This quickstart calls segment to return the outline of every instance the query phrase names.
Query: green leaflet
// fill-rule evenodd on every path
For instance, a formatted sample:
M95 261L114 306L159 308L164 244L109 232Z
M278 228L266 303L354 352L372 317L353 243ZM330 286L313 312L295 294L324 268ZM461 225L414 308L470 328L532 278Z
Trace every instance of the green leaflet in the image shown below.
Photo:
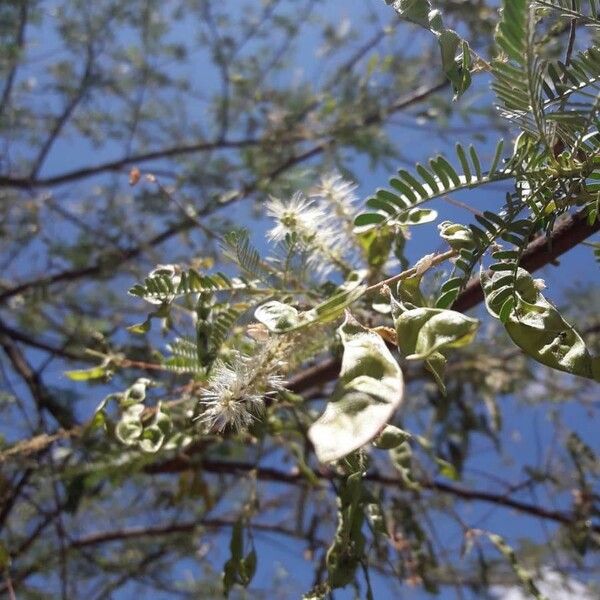
M107 410L108 403L112 400L117 400L120 410L119 421L114 425L114 436L124 445L138 448L145 453L156 453L164 446L171 431L172 425L170 417L162 409L159 403L150 422L145 421L142 417L146 407L143 403L145 399L147 387L152 383L149 379L140 378L129 388L125 392L110 394L99 404L89 425L88 429L106 428L113 429L113 425Z
M387 3L392 5L400 17L416 24L428 30L437 37L440 48L443 71L452 84L457 98L469 88L471 82L470 69L470 49L468 43L464 40L454 31L444 27L441 12L437 10L432 10L430 0L386 0ZM462 55L457 58L460 49Z
M110 367L111 361L110 357L106 357L101 364L88 369L75 370L65 371L65 375L72 381L86 381L109 377L112 373Z
M104 366L96 366L89 369L75 370L65 371L65 375L70 379L74 381L86 381L95 379L99 379L105 377L108 373L108 369Z
M257 563L257 555L253 546L248 554L244 558L244 525L242 520L238 519L232 529L232 534L230 540L230 557L225 564L222 575L223 589L224 596L228 596L234 584L238 584L247 587L253 578L256 571Z
M502 537L496 534L488 533L488 537L491 542L496 548L508 561L513 571L517 577L522 588L528 595L536 600L549 600L541 592L536 585L530 573L520 564L514 551L506 542Z
M409 438L410 438L410 434L392 425L386 425L382 432L377 437L373 442L374 446L380 449L389 450L397 447Z
M466 316L459 312L443 309L422 307L403 312L397 320L396 325L399 343L408 360L423 359L428 359L435 353L446 348L457 348L467 345L472 342L478 327L478 320Z
M407 489L418 491L421 486L416 480L413 473L413 468L412 449L407 439L389 450L389 455L391 463L398 472L401 484L401 486Z
M473 237L473 233L467 226L449 221L444 221L438 225L439 235L448 242L452 249L458 250L465 248L471 248L475 246L475 242Z
M559 312L540 292L531 274L519 267L515 278L500 270L494 271L492 275L485 271L481 272L481 281L485 296L486 307L491 315L497 318L502 316L504 325L511 339L529 356L539 362L552 368L595 380L600 382L600 358L591 356L581 336L564 320ZM515 292L507 297L507 289Z
M356 570L364 556L365 538L362 532L362 528L365 520L365 506L369 499L364 486L362 471L351 472L340 484L337 501L338 505L338 524L334 539L327 552L326 559L328 574L328 583L332 589L346 586L354 580Z
M308 434L314 446L318 459L322 462L331 462L340 459L369 442L378 435L402 401L404 386L401 369L380 336L359 324L348 312L345 321L339 330L344 348L340 378L332 396L323 414L310 428Z
M357 233L357 238L361 248L370 267L382 268L388 259L394 240L395 234L392 228L388 226L382 226L378 227L369 227Z
M292 306L276 301L271 301L259 306L255 312L255 318L270 330L276 333L284 333L300 329L314 323L322 323L330 321L335 318L349 305L362 296L368 286L362 285L355 285L350 289L344 290L308 311L300 312Z
M426 224L436 220L438 216L437 210L415 207L410 209L400 217L393 220L396 224L403 225L415 225Z
M424 359L428 369L433 375L440 389L445 393L445 387L442 380L446 360L442 352L447 349L461 347L471 343L476 333L479 322L458 312L446 309L415 306L424 302L419 290L420 276L407 279L398 286L398 299L391 297L392 313L396 329L398 344L404 356L409 360Z

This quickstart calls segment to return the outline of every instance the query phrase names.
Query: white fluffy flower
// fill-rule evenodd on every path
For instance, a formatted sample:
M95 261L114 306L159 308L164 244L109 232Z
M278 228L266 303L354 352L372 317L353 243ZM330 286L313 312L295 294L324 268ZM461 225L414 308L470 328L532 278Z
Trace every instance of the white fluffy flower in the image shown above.
M295 234L297 239L306 255L306 262L314 273L318 275L325 275L335 268L345 271L350 270L344 261L345 236L341 227L331 217L329 212L317 206L314 201L307 199L298 191L289 202L285 203L278 199L272 197L267 204L267 213L277 221L274 226L267 234L272 241L281 241L289 234Z
M357 212L356 203L358 198L355 193L358 186L352 182L345 180L339 173L335 172L330 174L322 176L320 183L312 193L311 197L321 198L333 208L336 216L352 224Z
M264 397L284 388L284 381L279 372L285 364L278 358L279 349L276 343L266 343L256 355L250 356L238 355L232 364L218 363L215 367L208 387L202 392L200 400L203 410L198 419L209 430L223 431L228 426L237 431L246 428L264 409Z
M266 204L267 214L275 219L276 223L267 234L270 240L275 241L281 241L289 234L295 233L304 238L308 236L313 236L318 227L321 226L326 217L325 213L321 209L316 207L313 202L305 198L301 192L296 192L289 202L285 202L272 196Z

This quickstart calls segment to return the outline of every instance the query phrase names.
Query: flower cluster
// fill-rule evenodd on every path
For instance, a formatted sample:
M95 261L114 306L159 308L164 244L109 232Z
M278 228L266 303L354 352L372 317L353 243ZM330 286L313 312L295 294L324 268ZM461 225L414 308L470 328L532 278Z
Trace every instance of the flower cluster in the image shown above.
M358 198L355 193L358 186L350 181L346 180L338 173L333 173L322 177L320 183L311 194L311 198L317 198L329 204L338 219L339 219L352 228L354 219L357 213L357 207L356 205Z
M219 362L215 365L209 386L202 392L200 401L202 412L197 418L209 431L222 432L227 426L238 431L248 427L256 415L260 415L264 410L265 397L284 388L284 382L281 372L286 364L277 357L281 355L281 342L274 340L268 340L255 355L248 356L238 353L230 363Z
M290 235L295 235L308 257L308 261L313 271L323 276L336 269L345 274L351 270L347 257L348 251L354 247L352 225L356 210L355 185L345 180L337 173L322 178L319 186L313 191L308 199L299 191L287 202L271 197L266 206L268 215L274 219L275 223L268 233L269 240L278 242Z

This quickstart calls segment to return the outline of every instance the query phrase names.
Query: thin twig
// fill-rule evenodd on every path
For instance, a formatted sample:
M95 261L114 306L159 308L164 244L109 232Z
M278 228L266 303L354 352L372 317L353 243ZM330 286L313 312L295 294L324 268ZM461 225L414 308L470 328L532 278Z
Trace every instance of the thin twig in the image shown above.
M406 279L423 272L448 260L458 253L454 250L448 250L446 252L428 257L424 260L422 264L418 264L413 267L370 286L365 291L365 293L375 291L385 286L389 286L399 281Z

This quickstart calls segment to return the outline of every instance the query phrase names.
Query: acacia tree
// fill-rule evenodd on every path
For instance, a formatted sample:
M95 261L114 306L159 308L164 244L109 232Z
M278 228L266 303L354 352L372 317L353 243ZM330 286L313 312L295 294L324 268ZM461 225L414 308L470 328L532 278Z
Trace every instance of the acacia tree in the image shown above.
M341 7L332 2L271 0L244 7L206 0L164 5L151 1L46 4L17 0L2 5L1 187L3 220L0 341L3 351L2 546L3 592L20 597L210 597L247 592L258 597L331 597L344 587L367 599L388 584L479 597L500 585L520 585L526 594L542 599L545 580L562 573L592 580L598 569L598 464L585 422L570 419L569 406L585 406L591 419L600 368L594 290L577 290L566 312L550 301L563 295L532 276L599 230L600 180L598 2L505 0L501 12L480 2L397 1L357 10L354 23L339 19ZM554 402L547 430L522 429L523 437L540 436L539 456L508 466L510 439L503 419L547 409ZM403 163L389 185L360 200L352 167L366 158L375 172ZM310 34L319 38L319 77L309 82L288 77ZM429 158L401 142L407 129L428 126L447 153ZM292 552L288 568L302 575L280 579L270 567L269 539L285 539ZM419 240L432 222L440 234L428 248ZM248 231L254 205L264 237ZM493 447L494 460L480 456L483 440ZM35 42L43 39L47 55L40 64ZM456 206L471 212L454 219ZM490 506L505 516L490 519ZM468 104L480 94L483 106Z

